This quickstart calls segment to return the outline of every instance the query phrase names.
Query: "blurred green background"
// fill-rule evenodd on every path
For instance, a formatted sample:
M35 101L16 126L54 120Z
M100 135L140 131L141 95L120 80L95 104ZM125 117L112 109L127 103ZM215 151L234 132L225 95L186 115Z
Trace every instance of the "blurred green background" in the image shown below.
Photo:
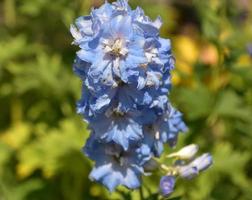
M74 200L117 199L138 199L138 193L120 189L124 192L111 195L102 187L88 180L88 174L92 166L91 162L83 156L80 150L88 136L88 131L80 116L75 113L75 103L80 96L81 88L81 82L72 72L72 65L77 48L71 45L72 38L69 32L69 27L76 17L88 14L91 8L101 5L103 1L81 0L0 0L0 200ZM152 19L159 15L163 17L164 24L161 31L161 36L171 38L173 46L173 51L176 57L176 69L173 73L173 81L174 85L171 96L173 104L184 113L184 117L190 129L189 133L180 135L179 139L178 148L186 144L199 143L202 152L210 151L214 158L214 164L211 169L203 173L192 181L186 181L178 180L174 196L181 196L181 200L252 200L252 12L252 0L130 0L132 7L141 6ZM158 189L158 175L150 178L144 178L144 182L148 189L143 190L148 197L148 190L155 193Z

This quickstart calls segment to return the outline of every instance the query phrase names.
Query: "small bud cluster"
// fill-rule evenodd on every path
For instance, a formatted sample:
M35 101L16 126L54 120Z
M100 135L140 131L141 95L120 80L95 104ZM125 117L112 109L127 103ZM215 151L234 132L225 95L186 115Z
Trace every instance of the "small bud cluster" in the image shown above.
M192 144L191 144L174 153L169 154L166 158L174 158L175 160L174 165L172 166L167 166L163 164L162 163L161 168L165 171L166 175L161 178L160 183L160 190L163 196L169 196L173 191L175 183L176 176L186 179L191 179L198 175L199 173L200 172L205 170L211 166L212 164L212 157L209 153L205 153L200 156L195 158L196 154L197 153L199 148L198 145Z

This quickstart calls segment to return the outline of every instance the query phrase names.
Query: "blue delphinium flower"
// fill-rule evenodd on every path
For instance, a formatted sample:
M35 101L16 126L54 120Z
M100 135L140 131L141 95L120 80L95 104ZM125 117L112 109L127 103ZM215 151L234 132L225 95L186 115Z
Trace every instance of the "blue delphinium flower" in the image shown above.
M86 145L84 151L88 157L95 161L95 166L90 174L91 180L95 180L103 184L112 192L116 186L122 185L130 189L134 189L140 186L140 176L144 173L143 166L151 157L150 150L148 146L141 144L128 151L124 151L120 146L114 143L101 143L92 135L88 140Z
M144 38L140 36L134 34L131 17L127 15L118 15L106 23L102 25L102 32L99 36L99 38L95 38L88 43L80 44L81 49L78 53L78 56L83 60L92 64L89 69L89 76L93 78L96 83L102 83L114 87L118 85L117 79L124 82L129 82L129 76L137 75L133 69L139 67L139 65L147 62L147 58L145 57L143 48L144 42Z
M112 192L119 184L131 189L139 188L141 184L141 176L146 175L145 170L155 158L161 156L164 145L169 143L172 147L176 144L178 133L188 130L182 119L182 114L171 106L168 96L171 88L171 71L174 67L174 59L171 52L171 44L169 39L160 38L159 31L162 24L160 17L153 21L145 15L141 8L131 9L127 0L118 0L113 3L106 2L99 9L92 9L90 16L79 17L70 29L74 39L73 43L81 48L77 53L73 68L75 73L82 81L82 95L77 104L77 112L82 115L88 124L91 134L83 150L88 157L96 163L90 175L91 179L103 184ZM175 182L174 176L165 176L160 183L161 191L165 195L170 194L173 190ZM207 164L207 159L200 158L194 161L193 167L200 171ZM205 164L198 164L204 162Z
M159 29L161 25L161 21L155 22L152 23L143 13L140 8L132 12L126 5L128 1L118 1L117 3L111 4L107 3L99 9L94 9L90 16L78 18L75 26L71 26L71 31L75 39L74 44L79 45L81 49L78 53L79 58L86 62L91 63L87 75L87 84L96 84L96 88L98 84L112 86L112 88L117 87L122 81L127 83L137 81L141 87L143 86L142 82L145 81L145 85L150 86L159 84L163 73L174 66L170 63L171 57L171 52L170 41L165 39L159 38ZM156 29L156 34L152 34L152 37L145 38L147 33L150 33L152 28ZM141 34L138 30L142 30Z
M113 141L123 147L123 149L128 150L128 149L130 142L136 142L140 141L141 138L143 138L142 126L140 119L141 112L137 111L124 113L117 110L108 110L105 114L105 115L93 121L90 125L94 131L96 136L102 140L106 142L109 142Z
M168 105L167 106L167 110L163 114L158 116L155 122L151 124L145 126L144 131L145 138L145 142L150 146L153 151L154 155L159 157L162 154L163 150L163 144L167 143L172 147L174 147L176 143L178 134L180 132L186 132L187 128L185 124L182 119L182 115L179 111L175 110L170 104Z

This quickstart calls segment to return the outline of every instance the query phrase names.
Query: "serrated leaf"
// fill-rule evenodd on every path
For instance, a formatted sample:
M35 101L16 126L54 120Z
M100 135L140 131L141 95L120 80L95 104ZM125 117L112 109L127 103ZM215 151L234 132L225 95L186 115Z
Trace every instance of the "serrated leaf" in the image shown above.
M242 99L232 91L224 91L226 92L222 93L214 109L214 113L217 115L219 115L225 117L237 118L246 121L250 121L251 119L251 115L252 113L250 109L244 106Z
M200 119L198 118L206 117L211 113L214 100L214 97L213 97L208 89L202 86L199 86L198 88L190 90L184 89L177 91L177 96L176 100L181 106L185 112L188 118L188 119L193 120Z

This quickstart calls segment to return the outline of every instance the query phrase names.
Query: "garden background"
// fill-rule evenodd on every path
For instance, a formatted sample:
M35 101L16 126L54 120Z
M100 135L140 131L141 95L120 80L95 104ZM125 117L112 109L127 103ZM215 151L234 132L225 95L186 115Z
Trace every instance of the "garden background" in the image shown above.
M88 175L92 164L80 151L88 135L87 127L75 110L75 103L80 98L81 88L81 81L73 74L72 65L77 48L71 45L72 39L68 29L76 17L88 14L91 8L101 5L103 1L93 0L0 0L0 200L81 200L130 199L139 200L138 192L133 192L120 188L120 192L110 195L104 188L88 180ZM214 164L210 169L191 181L178 181L173 198L184 200L252 200L252 12L252 0L129 0L132 7L141 6L152 19L160 15L164 22L160 36L170 38L173 46L173 52L176 58L176 68L173 72L173 89L170 97L174 105L184 113L184 118L190 130L188 133L180 135L177 148L192 143L198 143L202 152L209 152L213 154ZM149 192L154 193L158 191L159 176L144 178L144 191L146 198ZM167 153L174 150L167 148Z

